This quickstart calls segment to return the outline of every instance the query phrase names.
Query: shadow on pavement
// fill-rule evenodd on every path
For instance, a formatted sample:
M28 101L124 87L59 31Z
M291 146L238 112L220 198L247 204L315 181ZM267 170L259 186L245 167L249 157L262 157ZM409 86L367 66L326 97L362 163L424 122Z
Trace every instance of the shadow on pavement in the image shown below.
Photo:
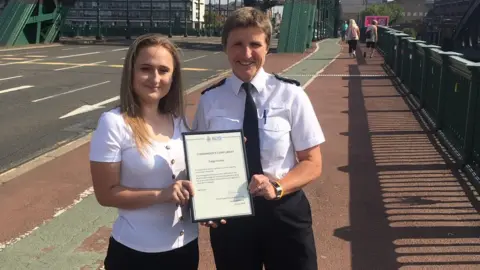
M371 86L388 84L389 79L352 77L343 79L348 80L348 106L349 124L347 135L349 139L349 165L338 169L349 173L350 181L350 226L339 228L334 231L335 236L351 243L352 270L379 269L398 269L402 267L432 267L436 269L449 266L459 270L461 266L472 269L480 263L480 220L476 195L450 162L429 131L414 117L404 101L403 95L388 88L376 88ZM349 66L349 75L361 75L362 63ZM377 72L383 72L379 64Z

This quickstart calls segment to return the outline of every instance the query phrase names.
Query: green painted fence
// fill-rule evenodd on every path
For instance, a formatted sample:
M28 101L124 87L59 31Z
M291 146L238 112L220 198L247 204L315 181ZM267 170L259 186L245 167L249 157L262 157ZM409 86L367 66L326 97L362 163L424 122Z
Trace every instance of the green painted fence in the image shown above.
M411 38L407 35L398 31L383 27L379 27L379 36L378 49L383 54L386 66L395 75L410 99L418 108L432 129L445 147L452 155L459 166L472 181L476 189L480 191L480 64L464 59L460 53L443 51L437 46L429 45Z

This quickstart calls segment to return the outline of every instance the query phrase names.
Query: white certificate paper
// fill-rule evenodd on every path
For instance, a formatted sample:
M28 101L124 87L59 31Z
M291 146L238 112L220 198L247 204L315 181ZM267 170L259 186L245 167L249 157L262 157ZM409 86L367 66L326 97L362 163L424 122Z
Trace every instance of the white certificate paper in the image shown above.
M192 220L196 222L246 216L250 216L254 214L252 204L252 199L248 189L248 174L244 143L244 138L241 130L229 130L203 133L197 132L191 132L183 134L187 167L188 177L192 182L195 194L191 201Z

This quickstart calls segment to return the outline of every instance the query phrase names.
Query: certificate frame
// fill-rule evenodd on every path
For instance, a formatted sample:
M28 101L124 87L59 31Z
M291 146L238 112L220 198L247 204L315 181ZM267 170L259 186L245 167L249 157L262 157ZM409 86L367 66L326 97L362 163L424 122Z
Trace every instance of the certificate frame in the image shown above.
M213 136L217 137L224 135L238 134L240 140L238 148L241 150L242 160L243 164L239 164L241 167L241 171L245 174L246 178L244 183L245 191L248 197L245 199L249 205L248 208L248 213L237 213L233 212L229 214L217 215L213 215L209 217L203 217L205 218L198 217L197 212L199 206L197 204L197 194L190 198L189 203L190 215L193 222L201 222L216 221L218 222L222 219L233 219L254 216L255 214L253 197L248 190L249 179L251 178L249 171L244 138L243 130L239 129L231 129L227 130L203 131L191 131L182 133L183 142L185 158L187 180L192 181L195 189L196 185L195 180L191 178L192 163L191 156L196 153L188 146L188 142L191 136L205 136L206 141Z

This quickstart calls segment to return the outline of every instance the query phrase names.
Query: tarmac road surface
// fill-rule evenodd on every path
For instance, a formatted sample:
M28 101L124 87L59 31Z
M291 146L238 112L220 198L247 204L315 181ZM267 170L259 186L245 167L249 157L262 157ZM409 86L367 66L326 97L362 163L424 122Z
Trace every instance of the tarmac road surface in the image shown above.
M124 58L128 48L124 45L62 45L58 46L32 47L18 49L0 49L0 126L0 174L50 150L84 135L93 129L100 114L116 105L118 101L120 79ZM184 88L187 89L228 70L228 63L218 43L212 42L205 44L198 43L188 44L182 43L181 55L184 78Z

